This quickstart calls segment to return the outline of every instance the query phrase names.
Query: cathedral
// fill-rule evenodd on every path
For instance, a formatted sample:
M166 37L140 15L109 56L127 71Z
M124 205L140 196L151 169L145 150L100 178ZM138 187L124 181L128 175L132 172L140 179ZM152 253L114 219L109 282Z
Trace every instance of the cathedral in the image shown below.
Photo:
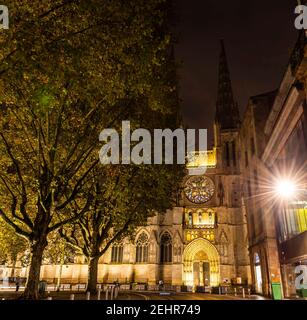
M184 180L177 204L173 209L150 218L147 225L138 228L134 242L127 240L113 246L100 260L98 275L98 283L111 283L115 281L122 283L136 283L149 287L155 286L162 280L165 285L184 287L189 290L204 290L223 284L240 284L245 285L250 283L250 268L249 263L247 225L241 191L238 153L240 120L238 107L234 100L223 41L221 47L216 114L214 126L214 149L205 151L205 157L201 157L201 152L196 152L189 161L186 167L191 168L205 165L207 169L204 175L187 175ZM61 272L62 283L85 283L87 278L87 265L75 263L67 266ZM40 276L44 279L52 279L57 278L58 266L43 265ZM201 163L201 159L205 159L205 163Z

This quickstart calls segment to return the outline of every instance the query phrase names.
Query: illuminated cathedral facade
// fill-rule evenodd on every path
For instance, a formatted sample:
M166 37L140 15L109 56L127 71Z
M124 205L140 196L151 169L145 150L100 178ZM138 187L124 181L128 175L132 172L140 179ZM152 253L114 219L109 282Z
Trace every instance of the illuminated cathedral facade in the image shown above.
M250 268L249 264L247 228L241 190L238 152L239 140L239 128L240 124L238 108L234 101L223 42L220 58L218 92L214 130L215 141L213 149L202 153L196 153L189 159L188 170L203 164L207 167L206 173L199 175L187 175L184 180L177 204L173 209L150 218L147 225L138 229L134 241L126 240L119 244L114 245L100 260L98 275L98 283L111 283L115 281L122 283L140 283L149 286L156 286L161 279L165 285L180 286L196 289L213 287L221 284L232 283L246 284L250 283ZM61 272L62 281L72 283L79 283L86 282L87 274L87 264L76 263L71 265L67 265ZM57 278L58 267L45 265L41 271L41 278L48 279Z

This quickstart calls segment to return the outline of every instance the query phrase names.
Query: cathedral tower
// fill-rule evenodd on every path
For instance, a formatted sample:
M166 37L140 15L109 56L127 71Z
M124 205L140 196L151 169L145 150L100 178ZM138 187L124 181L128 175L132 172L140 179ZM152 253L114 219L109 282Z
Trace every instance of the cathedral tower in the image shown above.
M230 77L225 48L223 40L221 40L221 48L219 65L218 86L215 120L214 126L215 144L217 155L218 167L228 168L232 171L236 171L238 163L237 154L237 139L240 122L240 118L238 104L235 102Z

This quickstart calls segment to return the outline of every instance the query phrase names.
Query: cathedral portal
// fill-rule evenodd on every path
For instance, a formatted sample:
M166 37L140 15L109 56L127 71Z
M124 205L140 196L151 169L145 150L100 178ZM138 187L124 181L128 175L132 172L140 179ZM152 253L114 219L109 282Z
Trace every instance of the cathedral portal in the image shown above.
M184 277L183 281L185 285L195 288L198 286L215 286L219 285L220 281L220 261L218 252L214 245L207 240L202 238L199 238L194 240L188 244L184 251L183 258Z

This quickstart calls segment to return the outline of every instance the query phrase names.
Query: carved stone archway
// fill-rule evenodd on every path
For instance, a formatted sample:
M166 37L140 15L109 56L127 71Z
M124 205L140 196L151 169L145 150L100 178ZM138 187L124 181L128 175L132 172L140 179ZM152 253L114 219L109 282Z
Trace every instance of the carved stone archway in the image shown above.
M183 259L184 260L183 267L183 281L185 285L194 287L193 270L193 264L196 258L197 254L201 251L205 253L209 263L210 267L210 287L219 285L220 281L220 259L219 254L216 248L212 243L205 239L201 238L197 238L188 244L184 250Z

